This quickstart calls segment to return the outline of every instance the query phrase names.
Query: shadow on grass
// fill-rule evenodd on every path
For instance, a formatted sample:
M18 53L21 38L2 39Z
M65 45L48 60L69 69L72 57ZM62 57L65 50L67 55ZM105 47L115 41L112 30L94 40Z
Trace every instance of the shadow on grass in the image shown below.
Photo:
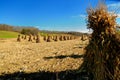
M92 80L92 77L88 74L84 72L78 73L77 74L76 70L72 70L74 71L69 71L55 72L44 72L46 71L38 72L30 73L18 72L11 74L5 74L1 76L0 75L0 80Z
M73 58L81 58L85 56L83 55L77 55L71 54L73 55L62 55L56 56L44 57L44 59L54 59L52 58L59 59L63 59L68 57Z

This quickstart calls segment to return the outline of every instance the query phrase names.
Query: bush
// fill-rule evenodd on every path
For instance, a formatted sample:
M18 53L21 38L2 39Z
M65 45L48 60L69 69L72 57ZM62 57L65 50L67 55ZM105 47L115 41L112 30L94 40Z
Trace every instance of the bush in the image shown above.
M37 35L39 32L40 31L36 28L23 28L21 32L21 34L28 35Z

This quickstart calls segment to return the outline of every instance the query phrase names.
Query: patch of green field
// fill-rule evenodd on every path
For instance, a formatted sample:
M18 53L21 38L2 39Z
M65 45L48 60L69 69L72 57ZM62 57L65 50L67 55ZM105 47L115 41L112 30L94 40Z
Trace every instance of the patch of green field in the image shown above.
M0 38L16 38L17 37L19 33L15 32L7 31L0 31Z
M49 35L54 36L58 34L51 34L43 32L40 32L41 37L42 36L47 36Z
M117 32L120 34L120 31Z
M43 36L47 36L49 34L42 32L40 32L40 35Z

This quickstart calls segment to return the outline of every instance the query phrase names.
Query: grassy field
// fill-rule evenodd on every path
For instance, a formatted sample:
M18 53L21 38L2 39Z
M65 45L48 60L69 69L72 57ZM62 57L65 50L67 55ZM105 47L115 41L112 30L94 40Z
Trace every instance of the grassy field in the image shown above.
M17 37L19 33L15 32L7 31L0 31L0 38L16 38Z

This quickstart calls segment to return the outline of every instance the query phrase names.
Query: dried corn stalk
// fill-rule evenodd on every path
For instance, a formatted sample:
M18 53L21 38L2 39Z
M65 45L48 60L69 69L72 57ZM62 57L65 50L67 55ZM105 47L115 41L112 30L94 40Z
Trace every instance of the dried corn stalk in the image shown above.
M91 39L88 46L86 47L85 60L83 64L83 70L84 70L89 73L93 75L93 80L120 80L120 40L117 39L116 34L116 16L113 14L109 13L106 6L102 4L98 4L100 5L95 9L93 9L91 8L87 9L88 16L87 25L89 29L90 27L93 31ZM120 39L120 36L119 37Z
M21 40L20 35L18 35L17 41L20 42Z
M36 38L36 43L40 43L40 36L38 34Z

